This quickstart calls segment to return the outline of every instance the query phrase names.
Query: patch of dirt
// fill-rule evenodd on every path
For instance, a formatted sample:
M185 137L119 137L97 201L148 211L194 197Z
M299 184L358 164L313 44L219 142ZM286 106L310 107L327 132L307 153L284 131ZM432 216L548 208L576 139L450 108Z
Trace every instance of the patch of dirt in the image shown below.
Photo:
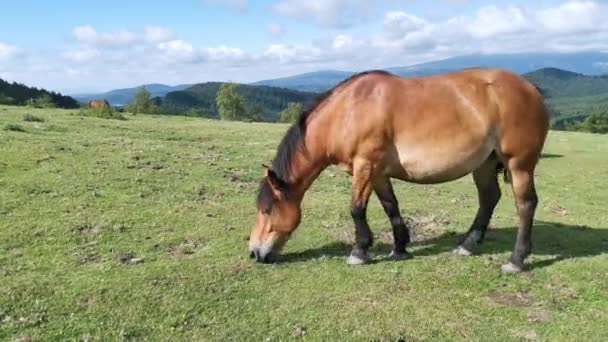
M189 239L186 239L179 244L170 248L169 252L172 256L176 258L180 258L195 254L198 249L199 249L201 245L200 241L193 240Z
M551 321L551 315L548 311L540 310L532 310L534 311L529 311L527 315L528 322L533 323L543 323Z
M569 211L565 208L561 206L557 205L552 207L551 206L551 211L556 214L563 217L563 216L567 216L569 213Z
M8 316L9 315L4 316L0 322L0 326L4 325L21 328L32 327L38 326L48 321L48 317L46 313L42 312L43 313L38 313L32 314L28 316L23 317L17 317L19 318Z
M303 338L307 333L307 331L305 327L296 326L293 331L291 335L295 338Z
M554 301L557 302L559 301L574 300L579 298L579 294L573 289L560 285L550 284L543 286L552 293L551 294L554 296Z
M120 224L116 225L94 224L96 225L90 224L85 224L73 228L72 231L82 235L95 235L99 234L104 231L111 231L121 233L127 230L126 226Z
M524 293L506 294L494 293L489 296L491 300L497 304L505 306L522 307L530 307L538 305L538 304L531 295Z
M431 240L448 234L452 235L456 233L448 230L447 227L451 222L448 220L440 219L433 216L417 216L404 218L405 223L410 229L410 231L412 242L417 242ZM355 228L351 226L345 227L332 228L330 223L323 221L320 223L325 228L333 229L332 230L337 239L349 243L355 242ZM376 239L377 241L389 244L393 244L393 236L392 231L383 231L377 234Z
M120 253L115 256L116 260L120 263L124 265L131 265L140 264L144 262L146 260L142 257L136 257L133 253L129 252L125 253Z
M47 156L49 157L42 158L35 161L36 164L41 164L45 162L49 162L55 160L56 158L52 156Z
M33 342L35 341L33 337L25 336L21 336L23 337L18 337L13 339L12 342Z
M86 252L81 254L77 255L77 260L78 264L82 265L92 263L97 263L102 261L101 257L98 254Z
M540 338L536 332L532 330L527 330L523 331L514 331L512 332L513 336L519 339L527 341L540 341Z

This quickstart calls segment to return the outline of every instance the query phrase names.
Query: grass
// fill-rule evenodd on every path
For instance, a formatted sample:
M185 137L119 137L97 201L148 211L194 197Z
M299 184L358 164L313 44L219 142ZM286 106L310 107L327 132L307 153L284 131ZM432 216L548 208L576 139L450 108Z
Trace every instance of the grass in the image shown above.
M81 108L78 113L80 116L93 117L107 119L124 120L128 119L120 113L114 110L110 107L100 107L98 108Z
M45 122L45 119L28 113L27 113L23 115L23 121L28 122Z
M583 133L551 132L537 178L540 199L529 272L509 277L498 271L513 246L516 218L511 194L506 185L488 239L475 257L459 258L450 253L459 235L467 229L476 211L476 193L470 177L442 185L423 186L394 182L403 213L415 224L414 260L401 262L382 261L390 245L390 226L376 198L371 200L368 216L378 241L374 249L376 263L359 268L344 264L354 234L349 213L350 179L335 167L325 171L304 199L304 221L285 249L284 263L262 266L249 261L246 240L254 221L256 185L263 173L260 163L269 162L287 125L231 123L193 118L139 115L122 121L72 115L71 111L31 109L33 115L51 119L52 124L23 122L21 108L0 106L0 126L22 124L26 132L0 131L0 340L22 339L47 340L273 340L496 341L540 340L553 341L603 341L608 334L608 217L607 204L608 137Z

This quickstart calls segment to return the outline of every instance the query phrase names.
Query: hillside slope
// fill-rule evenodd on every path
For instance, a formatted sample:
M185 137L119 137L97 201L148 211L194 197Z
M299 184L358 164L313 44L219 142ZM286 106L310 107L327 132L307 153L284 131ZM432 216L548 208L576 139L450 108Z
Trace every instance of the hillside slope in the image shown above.
M73 95L75 99L81 102L87 103L92 100L97 99L105 99L112 105L124 105L134 103L134 97L141 86L136 87L112 90L104 93L85 94ZM144 87L150 92L152 97L163 97L168 93L174 91L179 91L187 88L191 86L186 84L182 85L172 86L161 84L148 84Z
M0 104L8 104L23 105L32 100L37 100L44 96L49 96L54 104L58 107L63 108L78 108L78 103L73 97L62 95L62 94L37 88L14 82L10 83L1 79L0 80Z
M29 340L52 341L92 340L229 341L522 341L604 341L608 333L608 182L608 136L551 131L535 177L540 198L533 230L533 248L527 273L506 277L497 270L511 253L518 226L510 186L501 182L502 195L486 240L471 258L458 257L450 253L477 213L477 193L471 177L439 185L420 185L392 182L404 216L413 228L412 260L397 262L386 260L392 244L391 226L376 196L370 200L367 217L376 239L372 252L375 262L356 268L344 263L354 240L354 225L350 214L351 178L337 167L324 171L303 199L303 222L284 249L281 264L259 265L249 259L247 238L255 221L255 198L264 170L261 164L271 160L288 125L232 122L183 117L139 115L120 121L72 115L78 111L27 109L0 105L0 341ZM46 122L23 122L24 112L41 117ZM21 131L5 130L20 125Z
M538 69L550 67L570 70L577 73L589 75L599 75L608 73L608 68L604 67L608 62L608 53L584 52L580 53L538 53L470 55L461 56L408 66L396 67L387 67L383 70L405 77L421 76L437 74L473 67L493 67L507 69L521 74L531 72ZM353 72L343 71L317 71L319 72L307 73L283 78L260 81L253 84L269 85L302 90L324 91L328 89L354 73Z
M304 92L288 89L264 86L239 85L238 91L244 98L249 111L255 107L262 108L264 117L269 121L276 121L279 112L285 109L290 102L300 102L306 105L311 103L318 94L310 92ZM193 109L203 109L207 117L217 117L216 97L222 83L216 82L210 82L208 83L198 84L182 91L171 92L166 95L162 102L165 110L171 112L172 110L184 112Z

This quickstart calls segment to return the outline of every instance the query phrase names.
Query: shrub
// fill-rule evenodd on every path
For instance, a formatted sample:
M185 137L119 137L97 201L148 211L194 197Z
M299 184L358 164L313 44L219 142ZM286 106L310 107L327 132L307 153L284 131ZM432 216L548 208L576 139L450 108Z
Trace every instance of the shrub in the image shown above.
M3 129L6 131L22 132L26 132L26 131L22 126L14 124L7 124Z
M23 120L26 122L44 122L46 121L42 118L28 113L24 115Z

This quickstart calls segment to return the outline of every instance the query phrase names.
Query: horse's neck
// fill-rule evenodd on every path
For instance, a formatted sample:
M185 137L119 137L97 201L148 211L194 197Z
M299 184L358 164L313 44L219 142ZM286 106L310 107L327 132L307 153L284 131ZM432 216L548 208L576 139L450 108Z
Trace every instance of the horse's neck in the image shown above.
M320 174L330 163L328 159L325 145L325 139L320 139L316 134L314 125L309 125L306 135L303 140L305 145L298 151L292 160L292 175L288 181L294 192L299 198L303 197L305 192L309 189L313 182L318 178Z

